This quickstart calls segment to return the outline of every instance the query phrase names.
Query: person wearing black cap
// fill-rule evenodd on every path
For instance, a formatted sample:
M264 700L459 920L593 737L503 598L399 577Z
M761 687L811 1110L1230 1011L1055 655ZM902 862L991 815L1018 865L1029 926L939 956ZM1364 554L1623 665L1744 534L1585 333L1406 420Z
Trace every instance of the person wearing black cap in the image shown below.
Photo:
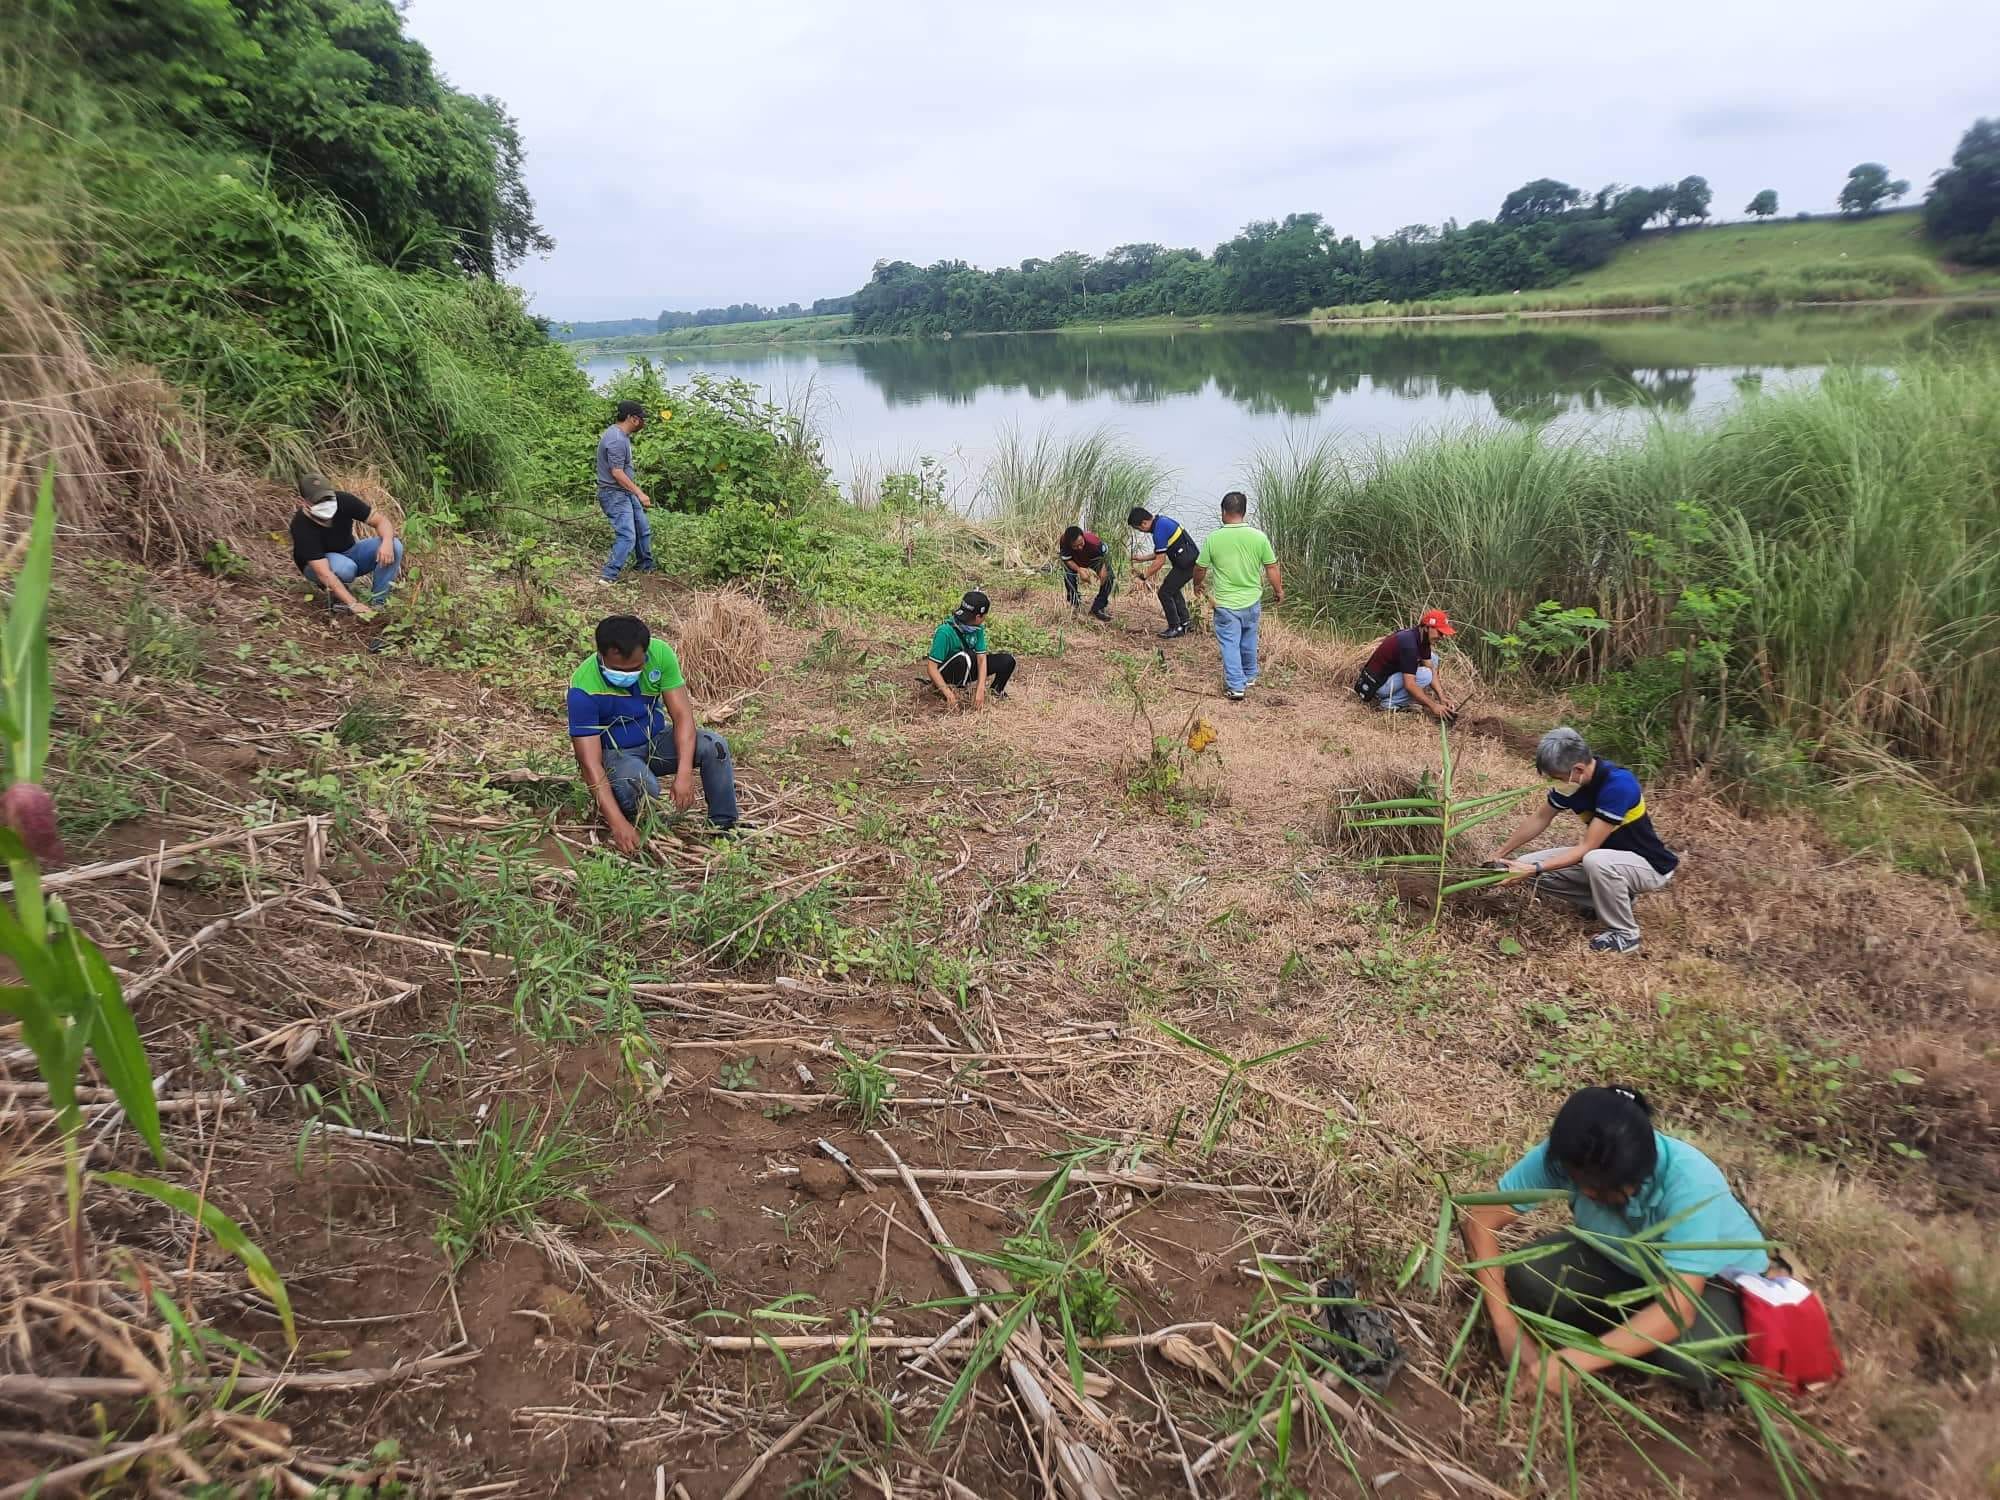
M295 565L338 606L364 619L386 603L403 561L403 546L389 517L351 493L334 489L324 476L310 473L299 480L297 510L289 527ZM371 579L372 605L360 602L347 586L363 575ZM371 526L373 534L357 542L355 532L357 522Z
M1066 595L1073 610L1081 606L1081 582L1087 577L1097 581L1098 590L1088 613L1097 620L1108 622L1110 618L1107 607L1115 581L1107 548L1099 536L1076 525L1070 525L1059 536L1059 557L1063 566Z
M975 590L965 593L960 604L935 631L925 666L927 676L952 710L960 706L959 689L972 685L972 706L976 709L984 705L989 685L995 698L1004 698L1016 664L1014 656L1007 652L988 653L985 621L991 602L985 593Z

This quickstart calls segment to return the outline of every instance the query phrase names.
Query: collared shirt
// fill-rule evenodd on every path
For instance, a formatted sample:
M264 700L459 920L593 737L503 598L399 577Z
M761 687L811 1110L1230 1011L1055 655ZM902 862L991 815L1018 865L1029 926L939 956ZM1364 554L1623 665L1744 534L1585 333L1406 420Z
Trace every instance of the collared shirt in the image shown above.
M677 655L666 642L656 637L650 641L638 681L628 689L607 683L597 654L585 658L572 675L567 696L568 734L573 738L601 736L617 749L633 749L665 734L670 723L663 704L663 696L686 685Z
M1574 812L1587 824L1596 817L1614 825L1601 847L1640 854L1660 875L1671 875L1677 867L1680 858L1663 843L1652 822L1637 775L1621 765L1599 758L1590 781L1570 792L1549 791L1548 802L1553 807Z
M612 424L601 435L596 454L596 475L599 500L616 499L628 495L612 476L613 469L623 470L628 479L634 479L631 439L618 425Z
M1771 1261L1763 1248L1723 1249L1675 1249L1676 1245L1697 1246L1762 1242L1766 1236L1730 1189L1720 1169L1694 1146L1655 1131L1657 1160L1653 1173L1624 1204L1614 1209L1582 1195L1562 1167L1549 1159L1547 1140L1536 1146L1499 1179L1499 1191L1567 1190L1576 1226L1592 1234L1626 1240L1684 1214L1654 1240L1669 1268L1692 1275L1710 1276L1731 1269L1761 1274ZM1592 1245L1631 1267L1633 1257L1616 1245Z
M1238 611L1261 603L1264 569L1278 560L1266 534L1246 522L1227 522L1211 532L1199 551L1198 566L1212 570L1214 603L1219 607Z

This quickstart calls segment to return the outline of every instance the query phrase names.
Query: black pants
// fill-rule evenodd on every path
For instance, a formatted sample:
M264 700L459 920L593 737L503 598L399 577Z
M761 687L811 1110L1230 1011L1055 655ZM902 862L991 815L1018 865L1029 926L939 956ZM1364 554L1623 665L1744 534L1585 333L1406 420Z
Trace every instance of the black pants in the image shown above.
M964 687L976 682L977 673L974 661L969 653L960 651L939 665L940 673L947 684L955 688ZM986 657L989 689L996 694L1003 694L1016 666L1016 658L1009 652L991 652Z
M1590 1333L1602 1333L1622 1324L1645 1304L1610 1303L1607 1299L1642 1288L1645 1279L1564 1231L1535 1241L1535 1247L1553 1247L1543 1258L1508 1265L1504 1274L1510 1301L1522 1308L1554 1318ZM1733 1350L1687 1356L1676 1353L1676 1344L1725 1337L1744 1338L1741 1295L1725 1281L1711 1276L1706 1283L1691 1327L1644 1363L1697 1390L1714 1385L1713 1362L1743 1358L1741 1343Z
M1102 614L1106 612L1109 599L1112 593L1115 577L1112 569L1106 564L1100 574L1100 586L1091 609L1092 614ZM1081 577L1065 563L1063 569L1066 597L1073 609L1081 604Z
M1191 614L1184 595L1185 588L1192 581L1194 569L1191 561L1185 565L1177 562L1171 564L1158 590L1159 598L1168 627L1172 629L1186 629L1191 623Z

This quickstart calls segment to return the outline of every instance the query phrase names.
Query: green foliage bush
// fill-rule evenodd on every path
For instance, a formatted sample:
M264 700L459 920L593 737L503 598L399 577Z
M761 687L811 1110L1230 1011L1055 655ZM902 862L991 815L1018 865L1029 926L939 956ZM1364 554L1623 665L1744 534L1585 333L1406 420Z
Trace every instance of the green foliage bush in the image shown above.
M742 379L719 380L698 372L685 386L667 386L658 367L642 357L612 378L605 393L610 400L637 399L648 413L648 425L634 446L635 477L659 506L699 513L742 501L774 515L805 506L827 493L827 474L816 439L800 418L769 401L758 387Z

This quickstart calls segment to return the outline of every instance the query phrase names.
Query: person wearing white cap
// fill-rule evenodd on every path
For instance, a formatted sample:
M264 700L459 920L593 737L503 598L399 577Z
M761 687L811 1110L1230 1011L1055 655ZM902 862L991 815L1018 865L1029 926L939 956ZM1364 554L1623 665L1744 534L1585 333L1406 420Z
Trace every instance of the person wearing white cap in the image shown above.
M366 619L385 604L402 565L405 550L390 518L353 494L334 489L324 476L314 473L299 479L299 500L290 527L293 559L300 572L327 594L335 605ZM364 575L371 580L372 602L364 605L350 590L350 585ZM356 524L369 525L372 535L356 540Z

